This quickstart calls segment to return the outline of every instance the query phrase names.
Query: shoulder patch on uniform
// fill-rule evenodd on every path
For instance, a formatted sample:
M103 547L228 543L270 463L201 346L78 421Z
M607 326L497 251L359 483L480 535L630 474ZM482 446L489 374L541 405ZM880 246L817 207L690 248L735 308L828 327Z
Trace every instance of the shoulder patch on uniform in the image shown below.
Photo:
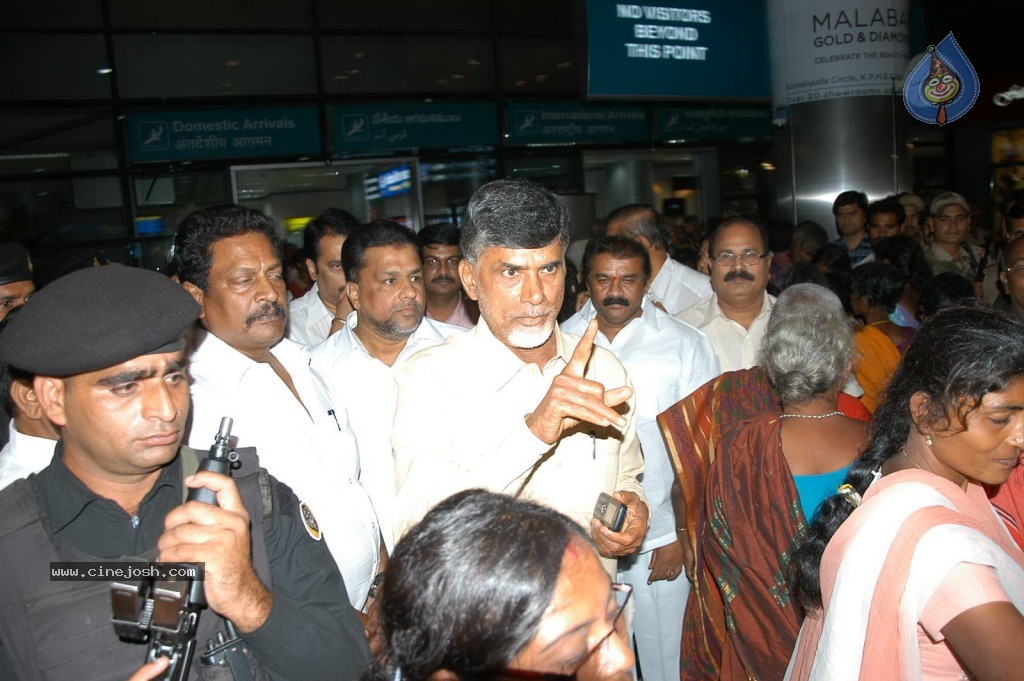
M322 539L322 534L314 515L309 506L303 500L299 504L300 515L303 525L308 533L314 540L319 541Z
M275 488L278 511L281 516L294 517L296 513L296 508L295 503L296 499L292 489L284 483L275 480Z

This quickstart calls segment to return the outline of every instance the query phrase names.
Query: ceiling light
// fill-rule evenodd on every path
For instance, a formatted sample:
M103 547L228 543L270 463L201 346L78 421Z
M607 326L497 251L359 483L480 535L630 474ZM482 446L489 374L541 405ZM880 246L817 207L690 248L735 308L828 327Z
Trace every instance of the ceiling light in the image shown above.
M114 69L107 67L104 67L97 69L96 73L100 75L108 75L112 73Z

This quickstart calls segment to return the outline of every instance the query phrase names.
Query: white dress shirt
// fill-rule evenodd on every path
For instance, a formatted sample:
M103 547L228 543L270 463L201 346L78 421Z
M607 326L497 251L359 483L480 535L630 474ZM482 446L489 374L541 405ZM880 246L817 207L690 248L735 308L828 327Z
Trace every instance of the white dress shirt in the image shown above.
M0 489L5 488L17 479L24 478L33 473L37 473L50 464L57 441L23 434L17 431L13 418L9 424L9 440L0 452Z
M674 316L713 293L709 277L668 257L661 269L652 281L647 295L652 301L661 303L667 313Z
M527 426L524 417L538 406L555 376L564 369L579 339L555 329L556 355L543 366L525 363L494 336L483 319L468 333L450 336L443 344L417 352L396 373L399 395L392 437L396 468L396 535L398 539L435 504L459 491L477 487L514 495L522 489L521 496L554 507L587 528L600 492L632 491L646 501L640 481L644 464L636 434L636 412L633 397L628 401L627 422L621 432L614 428L592 428L584 423L568 432L553 446L542 442ZM612 389L629 383L623 366L608 350L595 348L585 376ZM610 574L615 574L615 560L603 561Z
M704 334L691 326L673 318L648 301L644 301L642 315L632 320L609 341L603 333L598 333L594 344L612 351L625 367L636 392L637 434L644 454L645 470L642 483L651 511L650 527L639 552L645 553L676 540L676 523L670 493L675 474L656 418L661 413L719 374L718 363L710 342ZM561 326L565 332L581 336L597 312L590 300L582 309Z
M288 323L286 337L291 340L310 348L318 344L328 337L334 316L326 307L319 296L318 282L315 282L310 290L303 296L293 300L288 304Z
M303 346L283 338L271 351L288 372L301 403L268 363L255 362L211 334L204 333L191 358L193 415L187 444L201 452L210 448L223 416L234 418L232 433L239 447L256 447L262 467L292 488L299 499L310 507L344 578L352 606L361 610L379 565L380 530L370 498L359 481L359 460L355 439L342 410L335 409L328 400L326 389L309 368L309 353Z
M394 378L394 371L418 350L437 345L453 334L465 333L466 329L424 318L390 367L371 355L355 332L358 322L358 313L354 311L347 316L345 327L311 350L313 372L321 377L328 389L331 401L336 408L345 410L357 441L360 459L360 480L374 504L388 551L392 550L394 542L392 519L395 496L395 468L391 445L391 432L397 400L397 389ZM421 406L428 409L432 404L426 403Z
M749 368L755 366L775 298L765 293L762 309L748 329L725 316L718 303L717 295L713 295L683 311L675 317L697 328L708 337L719 361L721 373Z

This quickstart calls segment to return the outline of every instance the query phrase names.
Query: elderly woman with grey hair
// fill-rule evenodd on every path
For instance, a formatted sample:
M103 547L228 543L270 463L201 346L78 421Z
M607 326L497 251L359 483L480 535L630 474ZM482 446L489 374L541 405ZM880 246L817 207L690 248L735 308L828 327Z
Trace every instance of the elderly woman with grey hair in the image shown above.
M838 298L829 289L813 284L798 284L785 289L773 307L759 359L781 403L783 411L763 413L728 433L716 448L717 455L710 468L706 490L706 525L700 547L705 565L713 573L724 603L727 636L722 653L720 679L782 679L796 640L803 614L789 596L789 562L794 547L804 533L820 502L834 494L867 440L866 424L844 416L837 406L838 396L850 373L854 352L852 327Z

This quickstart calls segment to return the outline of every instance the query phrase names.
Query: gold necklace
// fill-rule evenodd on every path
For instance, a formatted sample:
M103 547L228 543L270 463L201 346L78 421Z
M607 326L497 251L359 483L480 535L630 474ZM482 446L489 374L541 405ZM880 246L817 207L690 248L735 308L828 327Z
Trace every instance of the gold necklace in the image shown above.
M905 445L901 451L902 455L916 468L920 470L925 471L915 460L911 458L907 452Z

